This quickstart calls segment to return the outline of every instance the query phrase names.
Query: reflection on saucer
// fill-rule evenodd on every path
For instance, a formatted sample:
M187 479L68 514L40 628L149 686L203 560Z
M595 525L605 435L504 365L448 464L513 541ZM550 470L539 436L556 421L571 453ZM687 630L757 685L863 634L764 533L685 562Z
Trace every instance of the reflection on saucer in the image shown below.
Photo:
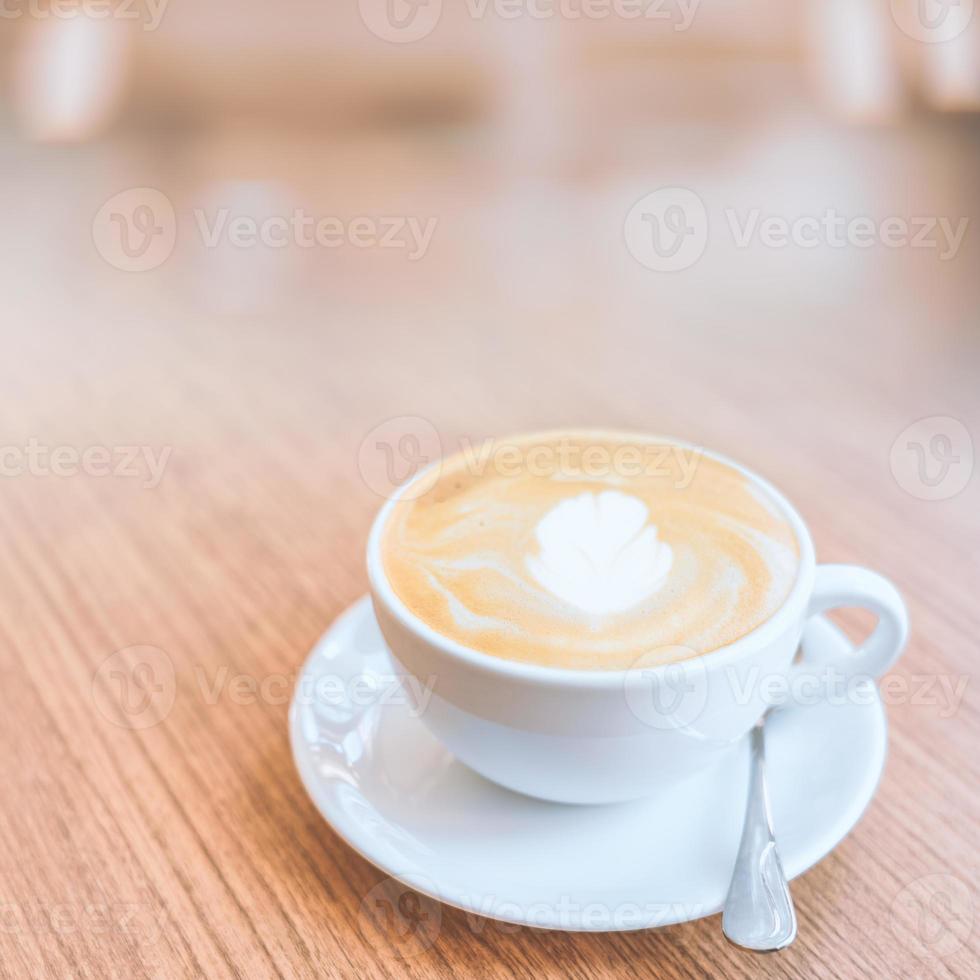
M394 878L445 902L484 916L546 928L599 931L645 928L695 919L719 911L725 895L739 839L747 781L747 746L665 792L656 800L606 806L574 806L542 802L495 786L460 763L429 733L409 699L397 697L394 672L367 597L343 614L319 643L301 672L290 713L293 754L307 791L327 821L354 849ZM776 714L767 725L767 762L778 843L788 877L796 877L832 850L855 825L875 792L885 759L886 729L883 707L877 694L844 703L824 703ZM824 618L812 619L803 640L809 657L823 659L845 650L850 642Z

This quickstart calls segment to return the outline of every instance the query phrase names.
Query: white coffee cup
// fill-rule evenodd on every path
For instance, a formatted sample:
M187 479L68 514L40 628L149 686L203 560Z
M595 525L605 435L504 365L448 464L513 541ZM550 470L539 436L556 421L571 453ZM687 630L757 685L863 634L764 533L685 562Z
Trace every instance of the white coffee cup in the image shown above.
M542 666L491 656L444 637L410 612L391 587L384 570L381 538L389 515L406 486L384 505L374 521L367 548L367 564L375 615L397 666L433 689L421 718L459 760L490 780L524 794L565 803L607 803L654 795L666 784L723 758L767 708L779 703L781 710L803 710L795 705L818 696L829 682L879 676L897 660L905 645L908 629L906 606L890 581L868 569L847 565L816 565L812 538L800 515L776 489L743 466L715 453L703 451L752 479L781 506L797 537L800 557L797 577L788 598L773 616L739 640L706 654L663 666L605 671ZM879 617L872 634L852 652L828 663L793 662L808 617L835 607L865 607ZM662 442L702 450L678 440L664 438Z

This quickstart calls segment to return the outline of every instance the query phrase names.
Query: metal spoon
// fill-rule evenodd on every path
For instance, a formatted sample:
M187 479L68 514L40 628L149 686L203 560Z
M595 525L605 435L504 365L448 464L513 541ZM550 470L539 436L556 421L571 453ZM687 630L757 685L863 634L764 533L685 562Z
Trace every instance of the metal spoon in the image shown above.
M744 827L732 878L723 912L722 925L725 936L736 945L758 952L775 951L786 947L795 939L797 928L796 916L788 885L775 844L765 773L765 714L750 731L750 780Z

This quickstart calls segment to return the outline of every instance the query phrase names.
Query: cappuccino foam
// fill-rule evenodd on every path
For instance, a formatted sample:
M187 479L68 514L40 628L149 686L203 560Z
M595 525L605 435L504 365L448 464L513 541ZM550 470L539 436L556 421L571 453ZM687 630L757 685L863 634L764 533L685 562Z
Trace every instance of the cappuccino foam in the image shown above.
M482 653L523 662L578 669L618 669L676 661L713 651L742 637L776 613L792 589L799 562L799 548L792 526L771 496L752 478L695 448L632 435L560 432L468 449L422 475L395 504L382 532L384 570L394 591L411 612L439 633Z

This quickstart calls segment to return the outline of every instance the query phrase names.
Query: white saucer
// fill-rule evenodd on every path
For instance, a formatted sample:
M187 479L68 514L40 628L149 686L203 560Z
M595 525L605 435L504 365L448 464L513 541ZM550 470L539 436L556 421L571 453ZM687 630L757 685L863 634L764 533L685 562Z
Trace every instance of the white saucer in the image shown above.
M301 672L289 714L294 759L309 795L332 828L363 856L391 876L450 905L509 922L556 929L603 931L666 925L717 913L724 901L739 839L747 784L747 744L710 770L699 772L652 800L605 806L572 806L538 801L495 786L456 761L425 728L394 673L367 597L345 612L318 643ZM767 756L772 809L782 863L790 878L801 874L833 849L857 822L875 792L884 763L887 737L884 710L871 682L861 697L790 710L773 716L767 726ZM830 622L818 617L810 622L803 642L810 657L830 656L850 643Z

